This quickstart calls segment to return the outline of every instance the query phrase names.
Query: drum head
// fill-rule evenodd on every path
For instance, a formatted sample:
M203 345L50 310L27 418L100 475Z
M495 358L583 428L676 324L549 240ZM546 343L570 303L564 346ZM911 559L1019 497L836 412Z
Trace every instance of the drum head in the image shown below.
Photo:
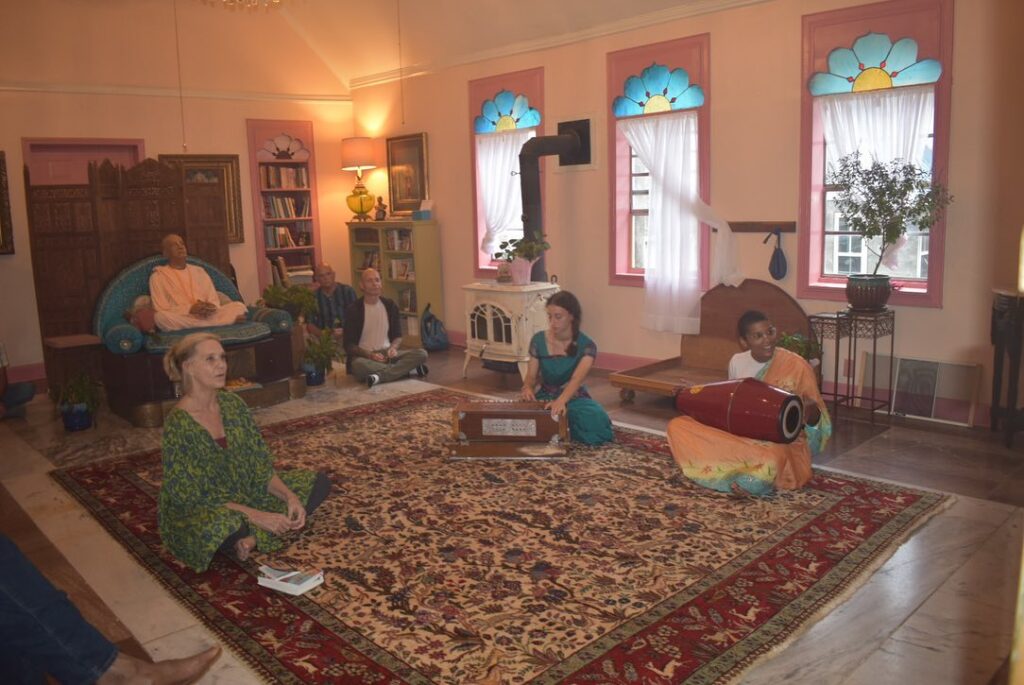
M798 437L803 426L803 407L802 402L798 397L794 396L787 399L779 416L779 434L783 437L782 443L791 443Z

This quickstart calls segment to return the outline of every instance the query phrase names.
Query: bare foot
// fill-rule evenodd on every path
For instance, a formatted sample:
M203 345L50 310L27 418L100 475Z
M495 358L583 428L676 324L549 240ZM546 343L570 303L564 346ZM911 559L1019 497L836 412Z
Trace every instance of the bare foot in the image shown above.
M115 685L141 683L149 683L153 685L185 685L197 682L220 656L222 651L220 646L215 646L190 657L167 660L154 663L148 663L120 652L113 664L96 682L100 685Z
M239 560L244 561L248 559L256 544L255 538L252 536L248 536L237 541L234 547L236 554Z
M235 319L235 324L239 324L244 323L248 320L246 315L240 315Z

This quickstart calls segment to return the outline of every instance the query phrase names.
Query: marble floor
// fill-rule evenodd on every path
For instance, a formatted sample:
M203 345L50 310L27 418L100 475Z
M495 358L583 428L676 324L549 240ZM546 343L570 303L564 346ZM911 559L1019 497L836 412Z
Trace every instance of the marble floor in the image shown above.
M924 525L860 587L772 657L756 665L742 678L742 683L990 683L1009 653L1021 551L1024 496L1024 448L1006 449L991 433L880 417L874 422L846 411L836 424L836 435L817 467L957 494L951 505ZM86 615L110 615L104 627L119 640L136 641L156 660L193 652L217 640L150 577L92 518L46 474L56 465L72 464L101 455L123 454L159 445L158 429L136 429L105 413L97 429L75 434L64 434L48 399L39 397L30 405L27 419L0 421L0 484L44 537L34 545L55 548L43 571L51 572L62 560L78 577L78 590L68 590L75 600L100 606ZM340 374L320 388L310 388L305 398L254 412L260 424L421 391L436 384L483 394L512 398L519 388L518 378L485 370L475 361L463 379L461 350L432 354L430 383L408 380L366 389ZM588 386L617 422L660 431L675 413L669 399L639 395L633 405L622 405L603 373L595 372ZM226 652L202 683L253 683L257 677L234 656Z

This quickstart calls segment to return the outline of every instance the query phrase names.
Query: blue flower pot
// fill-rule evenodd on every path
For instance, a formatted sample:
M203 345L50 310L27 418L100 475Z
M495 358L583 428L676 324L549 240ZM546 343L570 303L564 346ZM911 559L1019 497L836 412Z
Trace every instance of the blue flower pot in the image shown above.
M65 430L69 432L74 432L84 430L89 428L93 425L92 415L85 404L78 404L74 405L68 405L61 407L61 414Z
M326 375L324 369L314 369L306 368L305 371L307 386L318 386L324 384Z

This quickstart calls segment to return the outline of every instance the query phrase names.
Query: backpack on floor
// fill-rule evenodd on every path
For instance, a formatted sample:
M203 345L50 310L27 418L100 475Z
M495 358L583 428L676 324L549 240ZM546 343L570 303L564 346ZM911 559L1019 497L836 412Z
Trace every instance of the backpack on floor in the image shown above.
M444 350L449 347L449 340L443 322L430 311L430 304L428 304L424 310L421 322L421 339L423 348L429 351L435 351Z

